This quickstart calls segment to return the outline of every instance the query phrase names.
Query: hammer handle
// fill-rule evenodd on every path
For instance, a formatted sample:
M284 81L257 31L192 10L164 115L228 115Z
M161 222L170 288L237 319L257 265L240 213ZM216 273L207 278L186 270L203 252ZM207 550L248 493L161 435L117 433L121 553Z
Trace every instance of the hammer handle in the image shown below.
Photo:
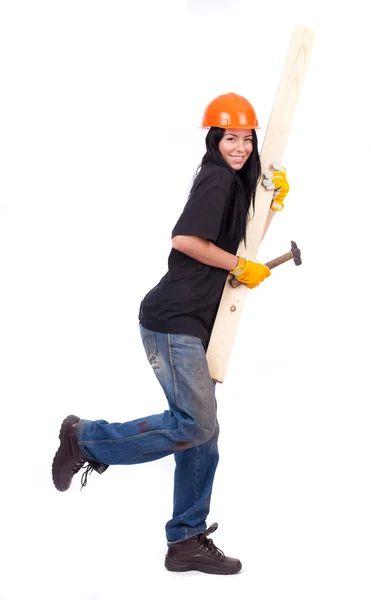
M289 260L293 259L293 252L291 251L289 252L266 263L265 262L266 265L270 270Z
M293 259L293 252L291 251L274 259L264 264L266 264L266 265L270 270L289 260ZM230 285L234 288L238 287L239 286L243 284L239 281L233 276L230 280Z

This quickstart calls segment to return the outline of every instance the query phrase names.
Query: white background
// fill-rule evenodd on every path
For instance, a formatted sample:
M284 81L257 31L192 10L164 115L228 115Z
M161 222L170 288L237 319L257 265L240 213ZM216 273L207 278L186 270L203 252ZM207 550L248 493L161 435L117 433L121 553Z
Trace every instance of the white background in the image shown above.
M107 600L132 597L187 598L197 596L288 600L371 599L370 507L370 297L369 290L370 148L369 33L362 2L299 2L177 1L7 1L0 4L0 117L1 121L0 272L1 523L0 600ZM166 271L171 231L182 209L193 174L204 153L204 133L199 127L205 105L218 94L232 91L247 96L255 107L262 126L258 141L262 143L294 25L303 25L316 31L316 40L284 158L291 189L283 212L277 215L258 253L263 262L287 251L293 238L302 250L303 265L298 269L290 261L272 273L272 277L247 297L225 382L218 386L221 455L208 523L220 523L213 539L228 555L240 557L244 570L235 577L167 573L163 565L166 544L164 527L172 508L173 457L134 467L111 467L102 477L94 473L81 493L77 477L64 495L54 490L50 473L61 421L70 411L84 418L124 421L164 410L166 401L145 357L136 320L141 299Z

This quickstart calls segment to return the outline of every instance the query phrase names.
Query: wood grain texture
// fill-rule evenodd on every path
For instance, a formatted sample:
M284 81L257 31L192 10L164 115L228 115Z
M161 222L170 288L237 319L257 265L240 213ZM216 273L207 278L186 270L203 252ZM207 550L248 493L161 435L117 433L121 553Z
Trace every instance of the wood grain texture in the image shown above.
M302 27L295 27L293 33L265 135L260 155L263 171L269 169L274 161L282 164L284 153L299 97L315 35L313 31ZM206 355L211 376L215 381L222 383L225 377L246 295L252 292L244 285L234 288L227 281L223 293ZM239 255L254 259L257 254L262 238L274 191L267 191L261 183L257 189L254 215L250 214L250 218L247 230L247 245L241 244L238 250Z

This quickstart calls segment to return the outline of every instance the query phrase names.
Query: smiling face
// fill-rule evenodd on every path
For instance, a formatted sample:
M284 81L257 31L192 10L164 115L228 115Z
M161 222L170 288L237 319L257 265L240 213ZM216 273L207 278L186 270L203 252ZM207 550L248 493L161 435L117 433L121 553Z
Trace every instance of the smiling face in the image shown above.
M239 170L243 167L253 150L253 137L251 129L226 129L224 133L223 137L219 143L219 149L223 158L227 163L231 167L235 170Z

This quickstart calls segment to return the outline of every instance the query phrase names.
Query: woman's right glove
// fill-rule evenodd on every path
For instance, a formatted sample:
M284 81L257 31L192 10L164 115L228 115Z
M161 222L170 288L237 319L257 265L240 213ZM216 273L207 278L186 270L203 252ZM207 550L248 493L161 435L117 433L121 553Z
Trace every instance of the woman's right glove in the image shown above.
M263 280L271 275L271 272L267 266L261 263L250 260L245 259L241 257L238 257L238 262L236 268L232 271L229 272L235 276L237 280L244 284L250 289L257 287Z
M275 190L273 196L272 202L270 208L274 211L281 211L284 207L284 200L290 189L286 176L286 169L277 163L273 161L273 171L266 171L264 174L263 184L267 190Z

